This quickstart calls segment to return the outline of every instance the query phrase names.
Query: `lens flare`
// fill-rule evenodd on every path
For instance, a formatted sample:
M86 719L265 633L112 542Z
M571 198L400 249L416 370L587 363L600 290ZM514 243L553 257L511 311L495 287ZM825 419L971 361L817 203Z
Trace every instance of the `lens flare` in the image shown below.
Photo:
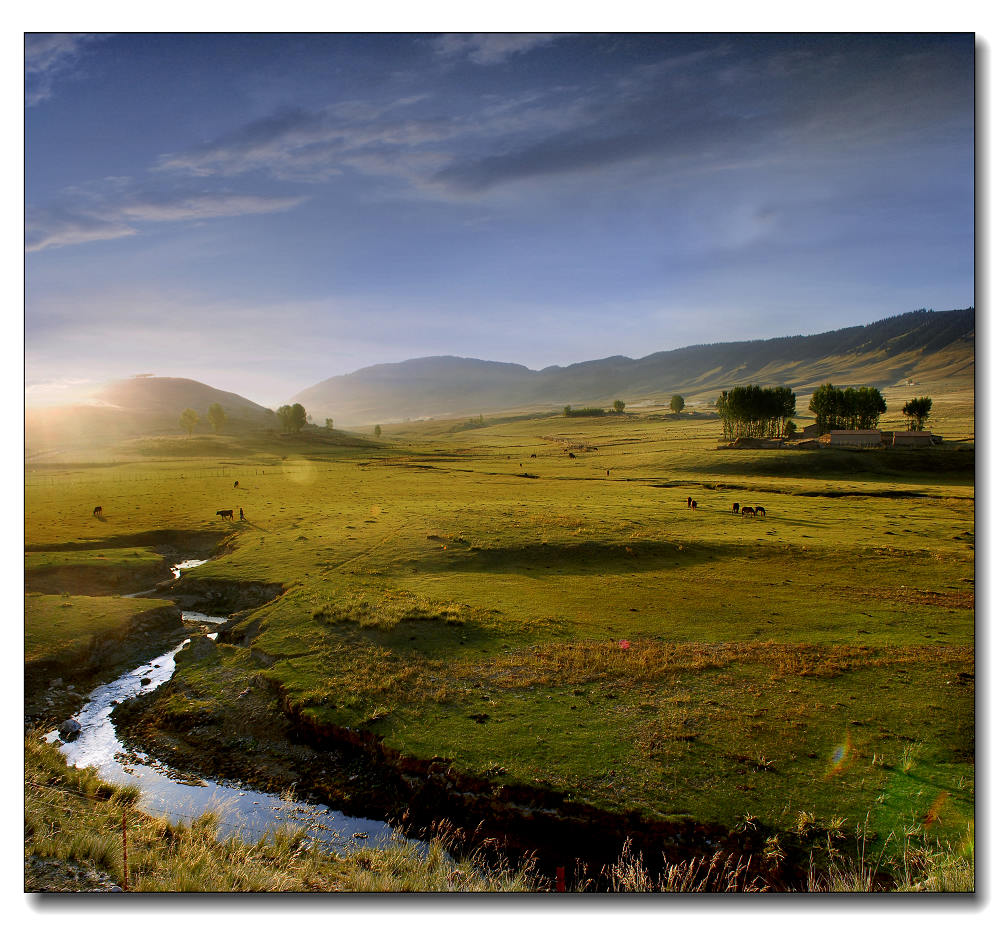
M847 731L843 742L838 745L834 748L830 757L830 763L825 776L828 777L836 775L844 771L849 764L853 753L853 748L849 732Z

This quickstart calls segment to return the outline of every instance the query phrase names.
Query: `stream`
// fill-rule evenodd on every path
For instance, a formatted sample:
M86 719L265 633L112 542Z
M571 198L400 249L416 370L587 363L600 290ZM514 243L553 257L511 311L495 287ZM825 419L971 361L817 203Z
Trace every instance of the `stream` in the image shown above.
M142 791L138 808L152 816L164 816L172 822L188 824L199 815L210 810L219 817L220 838L234 833L248 841L255 841L268 832L287 825L306 830L314 840L341 853L367 846L381 846L404 839L383 821L343 815L323 804L303 802L257 791L240 789L178 773L157 759L127 748L118 738L110 715L117 703L152 692L171 678L175 669L175 656L191 639L187 639L177 647L93 690L83 708L72 717L81 727L80 734L71 741L63 741L56 729L46 735L44 741L57 744L69 765L93 767L106 782L135 785ZM183 610L183 620L193 623L225 623L225 618ZM208 560L187 560L171 567L175 576ZM137 597L151 594L147 591L128 596Z

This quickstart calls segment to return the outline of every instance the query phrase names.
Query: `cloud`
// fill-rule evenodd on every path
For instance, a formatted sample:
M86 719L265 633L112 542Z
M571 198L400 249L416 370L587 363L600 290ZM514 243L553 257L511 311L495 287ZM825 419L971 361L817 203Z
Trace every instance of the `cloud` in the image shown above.
M78 62L88 44L103 40L106 36L94 34L52 33L30 33L25 35L25 61L26 105L33 106L51 97L56 79L68 75Z
M377 173L408 173L404 165L411 159L417 173L419 163L425 162L427 151L446 142L462 132L460 121L450 117L419 117L400 115L398 109L420 102L421 96L381 106L359 101L350 101L313 111L296 108L283 110L253 122L212 142L187 151L163 156L155 169L159 171L177 171L199 176L232 176L261 170L281 180L321 182L342 173L345 166Z
M459 34L443 34L431 41L434 49L439 56L447 58L466 56L474 63L487 66L502 63L512 57L549 44L565 35L558 33L493 33Z
M653 170L659 178L681 177L694 170L750 168L763 164L854 162L862 150L896 143L906 134L924 138L927 128L967 114L973 74L961 74L944 48L885 57L883 45L830 39L816 38L805 49L783 50L770 44L724 38L693 49L665 44L662 57L604 71L576 70L569 81L522 88L510 95L501 87L469 88L446 81L431 93L415 84L405 98L387 102L350 100L317 109L289 108L257 120L197 148L163 156L156 169L198 176L236 176L258 171L278 180L321 183L350 172L400 181L396 187L444 199L479 197L497 188L538 178L579 176L608 168L637 165L631 181L642 182ZM552 34L443 35L430 40L436 55L493 63L555 40Z
M194 194L133 193L123 198L76 195L68 203L29 211L26 226L26 251L35 252L50 248L114 239L138 234L138 229L134 225L140 223L173 222L269 213L286 211L302 203L306 197L285 197L222 193Z

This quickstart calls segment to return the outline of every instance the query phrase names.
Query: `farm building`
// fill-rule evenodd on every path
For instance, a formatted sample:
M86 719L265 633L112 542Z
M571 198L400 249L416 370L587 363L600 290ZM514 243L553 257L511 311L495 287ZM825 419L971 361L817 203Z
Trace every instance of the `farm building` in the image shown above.
M932 433L926 431L894 431L892 434L892 446L897 447L931 447L934 441Z
M882 442L882 436L879 430L833 430L820 438L823 443L830 446L879 447Z

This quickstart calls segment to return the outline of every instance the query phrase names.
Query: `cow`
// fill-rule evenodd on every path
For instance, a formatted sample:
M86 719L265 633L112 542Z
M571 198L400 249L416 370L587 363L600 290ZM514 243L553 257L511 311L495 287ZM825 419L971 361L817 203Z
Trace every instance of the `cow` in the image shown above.
M232 509L227 510L219 510L216 512L217 516L220 516L222 520L228 519L233 520L234 513Z
M757 506L754 512L758 515L766 516L766 510L761 506Z
M733 503L732 510L733 514L739 514L740 508L740 504L738 503Z
M93 516L100 518L103 513L102 506L98 504L93 510Z
M753 506L743 505L742 508L742 515L744 516L749 515L756 516L756 510Z
M568 457L571 459L575 459L577 458L575 454L571 452L569 452Z
M234 489L238 489L239 483L237 479L234 483Z

